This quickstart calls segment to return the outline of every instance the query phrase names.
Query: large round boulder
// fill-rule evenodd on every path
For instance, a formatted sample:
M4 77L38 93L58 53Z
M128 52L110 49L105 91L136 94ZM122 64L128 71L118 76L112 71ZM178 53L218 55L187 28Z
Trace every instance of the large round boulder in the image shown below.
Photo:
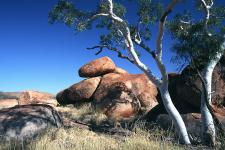
M95 77L100 76L105 74L110 73L114 71L116 67L113 61L108 57L104 57L97 59L86 64L79 69L79 76L82 77Z
M101 77L94 77L82 81L73 85L66 89L58 93L56 97L57 101L61 104L75 104L77 102L81 102L90 101L92 96L99 84L101 79Z
M63 125L60 117L56 110L52 107L48 105L34 104L30 105L17 106L11 108L7 108L0 110L0 136L7 140L14 138L18 140L27 140L25 139L30 138L32 139L36 136L41 133L46 129L49 128L53 128L60 127Z
M104 98L108 95L110 95L110 90L112 85L117 82L119 83L123 83L126 87L126 88L130 90L136 95L140 102L141 106L149 110L150 109L154 107L154 106L158 104L156 99L157 93L157 89L155 85L143 74L121 74L111 73L103 76L101 81L93 97L94 99L94 103L96 106L97 108L103 102Z

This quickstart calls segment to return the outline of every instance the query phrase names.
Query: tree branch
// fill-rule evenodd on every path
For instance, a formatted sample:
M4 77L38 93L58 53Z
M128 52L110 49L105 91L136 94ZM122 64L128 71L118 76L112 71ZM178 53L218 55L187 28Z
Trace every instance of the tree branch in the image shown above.
M210 16L210 10L214 3L213 0L209 1L211 2L210 5L207 5L205 1L206 0L200 0L203 6L205 12L204 27L205 32L210 36L211 36L211 33L209 33L208 28L208 23Z
M172 1L168 6L166 10L164 12L160 20L159 26L159 30L157 39L156 44L156 55L155 60L157 64L157 65L159 68L164 82L168 82L168 75L167 75L165 66L162 62L162 44L164 29L167 16L171 13L173 8L178 1L179 0L172 0Z
M95 46L92 47L86 49L90 50L97 49L98 49L100 50L96 53L94 54L96 55L100 54L104 49L105 48L112 51L116 52L119 58L125 59L129 61L134 64L135 63L133 59L127 56L123 55L121 51L118 49L114 47L112 47L108 45L99 45Z
M156 45L157 49L156 53L159 60L161 61L162 57L162 44L164 29L167 16L171 13L173 8L177 2L179 0L172 0L172 1L168 6L166 10L164 12L161 18L160 17L159 30L157 40L157 41Z
M154 51L143 42L141 42L143 41L139 42L135 40L134 39L135 44L139 46L149 53L150 55L151 53L151 55L155 60L156 56L156 55Z
M142 63L137 54L135 50L133 42L131 37L130 30L127 24L123 19L119 17L115 14L114 15L113 8L113 4L112 0L106 0L108 1L110 10L109 11L109 17L116 22L120 23L123 28L124 28L123 32L122 32L125 39L125 43L129 53L131 54L133 61L134 59L134 64L144 72L145 72L152 81L158 86L161 84L161 80L156 77L149 69L144 63Z

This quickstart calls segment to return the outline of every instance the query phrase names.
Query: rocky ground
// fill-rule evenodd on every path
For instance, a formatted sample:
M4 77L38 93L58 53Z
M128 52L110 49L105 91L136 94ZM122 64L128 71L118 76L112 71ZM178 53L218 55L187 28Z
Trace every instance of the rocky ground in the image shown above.
M169 74L169 88L171 96L176 107L182 114L183 119L186 125L193 144L199 146L185 147L178 144L179 138L178 138L172 121L166 113L162 103L161 98L156 86L143 74L131 74L121 68L117 67L111 59L107 57L102 57L86 64L78 70L80 76L86 78L82 81L74 84L60 92L55 96L51 94L37 91L9 92L0 92L0 132L1 140L0 147L3 149L92 149L205 149L208 147L202 147L200 139L201 120L201 116L199 112L200 106L200 90L201 85L199 79L195 77L196 72L187 66L180 74L173 73ZM222 125L225 126L225 81L224 70L225 62L223 58L213 73L213 93L212 100L214 113ZM218 140L217 147L224 147L224 140Z

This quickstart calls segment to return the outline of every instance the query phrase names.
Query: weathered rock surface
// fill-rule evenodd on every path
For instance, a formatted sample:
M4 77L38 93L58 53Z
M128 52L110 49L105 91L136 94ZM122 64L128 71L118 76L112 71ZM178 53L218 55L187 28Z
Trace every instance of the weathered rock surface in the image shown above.
M97 59L86 64L79 69L79 76L82 77L95 77L103 75L109 73L113 72L116 68L116 67L113 61L108 57L104 57Z
M0 99L18 99L21 95L23 93L19 92L0 92Z
M53 106L57 106L58 103L54 95L47 93L35 91L25 91L23 92L0 92L0 108L9 108L18 105L38 104L47 104Z
M111 73L103 76L99 86L93 96L96 106L101 105L102 100L108 95L110 94L110 89L113 84L117 82L122 83L124 83L127 88L129 89L136 95L140 102L142 107L149 109L153 108L157 103L156 97L157 95L157 89L155 85L143 74L119 74Z
M197 75L197 72L188 66L181 72L183 73L179 74L174 73L168 74L169 80L169 90L172 100L179 111L179 112L184 113L200 112L201 91L202 87L201 81ZM215 68L213 72L212 83L212 104L215 106L220 108L225 107L225 57L223 57L220 61L220 62ZM162 102L160 94L159 96L158 94L157 99L161 105L163 107Z
M18 100L19 105L37 104L47 104L53 106L57 106L58 103L57 102L54 96L54 95L47 93L35 91L23 91L21 95Z
M48 105L34 104L30 105L17 106L12 108L8 108L0 110L0 136L6 139L15 138L19 140L24 140L28 138L33 138L37 135L44 131L45 129L55 127L60 127L62 126L62 122L60 117L56 110L52 107Z
M91 62L87 64L80 68L79 73L80 77L88 77L88 79L75 84L68 88L62 91L57 94L56 98L60 104L77 104L81 102L88 102L92 101L94 106L99 110L105 113L110 119L116 122L124 118L134 117L140 111L145 112L149 110L159 103L156 100L157 93L157 89L155 85L143 74L130 74L125 70L121 68L115 66L114 62L110 58L106 57L102 57Z
M193 137L201 138L201 114L197 113L189 113L187 114L183 114L181 115L184 121L187 128L188 133ZM161 126L164 129L170 129L174 130L174 124L172 120L169 116L170 115L164 114L162 114L158 116L156 120L157 124ZM225 126L225 116L224 116L220 114L216 113L217 118L218 118L221 123L224 128Z
M0 99L0 109L4 108L8 108L13 107L17 105L18 105L18 100L16 99Z
M60 104L73 104L77 102L88 101L90 101L93 94L98 86L101 79L101 77L94 77L82 81L78 83L73 85L67 89L64 90L57 94L56 98Z
M116 67L113 73L122 74L127 74L129 73L125 70L121 68L117 67Z
M103 111L102 112L106 114L110 120L116 123L117 122L123 120L121 119L125 119L133 117L137 114L140 108L141 108L139 100L133 92L127 88L125 84L121 82L116 82L110 86L109 90L106 96L102 99L101 103L99 103L98 108L99 108Z

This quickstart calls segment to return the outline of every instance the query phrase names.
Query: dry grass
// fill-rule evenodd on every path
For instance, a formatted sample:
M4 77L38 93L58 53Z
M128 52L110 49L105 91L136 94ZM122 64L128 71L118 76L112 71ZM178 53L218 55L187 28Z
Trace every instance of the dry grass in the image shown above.
M0 144L0 149L14 149L43 150L165 150L178 150L183 148L175 144L170 141L166 141L163 135L168 136L168 134L159 130L155 130L151 132L148 131L143 128L142 124L138 124L135 128L131 135L120 138L106 134L100 133L96 133L87 129L80 128L74 127L70 128L50 129L36 138L35 140L32 140L25 144L23 143L8 142ZM95 122L93 123L99 124L107 118L104 115L94 111L87 105L86 105L78 109L75 108L61 107L57 109L67 118L74 119L84 121L88 123Z
M124 140L114 138L108 135L100 134L90 131L86 129L80 129L75 127L68 129L63 128L56 130L58 129L53 129L49 130L44 134L26 145L19 144L15 145L8 145L11 143L5 143L5 149L18 149L41 150L171 150L178 150L183 148L177 146L170 142L163 141L161 140L151 139L151 133L149 133L140 129L140 130L130 136L124 138Z
M57 109L61 114L64 117L68 118L72 120L75 120L80 121L85 123L94 124L98 125L102 123L102 122L107 120L107 117L103 114L94 110L91 106L90 104L85 104L79 107L58 107Z

